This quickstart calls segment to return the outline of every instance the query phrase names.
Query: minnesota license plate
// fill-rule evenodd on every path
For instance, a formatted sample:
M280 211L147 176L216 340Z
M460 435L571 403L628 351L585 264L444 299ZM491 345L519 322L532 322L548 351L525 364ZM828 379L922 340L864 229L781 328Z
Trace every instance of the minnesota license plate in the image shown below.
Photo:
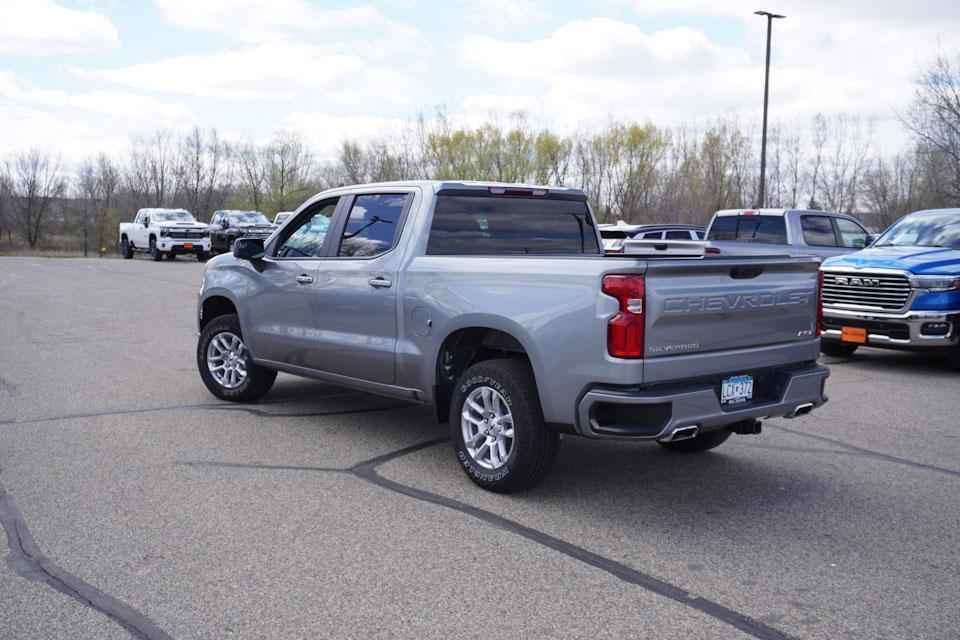
M183 245L185 249L191 249L193 248L193 244L191 243L186 243Z
M753 376L749 375L741 375L730 378L723 379L721 385L721 404L728 405L742 403L752 399L753 393Z

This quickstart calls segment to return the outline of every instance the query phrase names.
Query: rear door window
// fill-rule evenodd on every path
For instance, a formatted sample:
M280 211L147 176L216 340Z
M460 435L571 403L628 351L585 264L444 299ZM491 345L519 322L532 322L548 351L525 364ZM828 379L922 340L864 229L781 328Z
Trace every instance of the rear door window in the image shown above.
M404 210L411 195L402 194L365 194L357 196L350 210L340 243L338 255L344 257L371 258L382 254L392 249L398 238Z
M837 246L837 240L831 217L815 215L803 215L801 218L801 225L805 243L810 246Z
M663 239L663 231L656 231L654 232L647 232L633 237L643 239L652 239L656 240Z
M431 255L533 255L556 254L600 254L596 232L586 202L578 200L526 197L438 195L426 252Z
M685 230L675 230L673 231L665 231L665 240L691 240L690 232Z
M762 215L731 215L729 216L716 216L707 236L707 240L718 241L729 241L774 244L787 244L787 236L784 216Z

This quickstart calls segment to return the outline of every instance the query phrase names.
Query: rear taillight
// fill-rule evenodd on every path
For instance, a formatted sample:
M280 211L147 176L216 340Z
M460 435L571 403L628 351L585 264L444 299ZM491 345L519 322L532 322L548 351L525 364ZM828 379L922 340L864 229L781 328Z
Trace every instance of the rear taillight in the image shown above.
M816 331L817 336L821 335L823 316L823 291L824 275L823 271L818 271L818 299L817 308Z
M644 301L645 281L643 275L608 275L603 278L602 292L614 297L619 301L619 313L608 321L608 352L611 356L621 358L642 358L644 345Z
M721 250L719 248L715 247L706 247L705 250L705 255L719 255L721 254Z

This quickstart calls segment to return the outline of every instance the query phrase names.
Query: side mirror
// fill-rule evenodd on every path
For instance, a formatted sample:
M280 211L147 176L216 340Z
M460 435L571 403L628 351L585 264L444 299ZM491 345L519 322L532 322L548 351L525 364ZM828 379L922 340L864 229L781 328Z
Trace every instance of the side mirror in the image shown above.
M869 246L874 243L875 239L876 241L876 236L872 234L867 234L864 240L864 246Z
M148 217L146 217L143 219L143 223L144 227L148 227L150 223L150 218Z
M233 247L233 254L235 258L251 261L261 260L265 255L264 248L264 241L260 238L239 238L235 240Z
M225 230L229 228L230 224L229 225L229 220L225 218L223 218L220 224L221 228Z

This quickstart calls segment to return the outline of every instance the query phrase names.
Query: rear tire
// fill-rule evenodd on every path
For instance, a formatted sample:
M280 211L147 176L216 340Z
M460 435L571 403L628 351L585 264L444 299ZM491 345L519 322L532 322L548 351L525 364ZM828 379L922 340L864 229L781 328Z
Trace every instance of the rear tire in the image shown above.
M151 237L149 241L149 249L150 255L153 261L161 261L163 258L163 254L157 247L155 238Z
M123 259L133 259L133 250L129 242L128 237L124 236L121 241L121 255Z
M713 431L697 435L692 438L675 442L657 442L663 447L671 451L682 453L697 453L709 450L719 446L727 440L732 433L724 428L719 430Z
M196 355L199 372L204 384L212 394L221 399L236 402L251 402L266 394L275 382L277 372L254 364L248 350L242 341L242 334L237 314L228 314L214 317L204 328L199 338ZM229 360L233 363L239 364L242 371L242 378L225 379L224 372L217 374L210 368L228 361L224 358L216 359L216 355L229 352L237 355ZM233 338L239 339L239 347L232 349L225 349L219 345L232 342ZM211 349L211 342L218 341ZM210 364L212 354L215 362Z
M458 461L470 480L484 489L499 493L508 493L526 490L538 484L547 474L558 454L561 436L546 427L532 370L527 362L513 359L494 359L479 362L466 369L457 381L450 407L450 434ZM467 432L471 432L471 447L467 443Z
M825 355L837 357L849 357L856 351L859 345L855 344L832 342L834 341L825 341L821 340L820 351Z
M208 260L208 253L206 252L200 252L196 254L197 260L200 262L204 262Z

